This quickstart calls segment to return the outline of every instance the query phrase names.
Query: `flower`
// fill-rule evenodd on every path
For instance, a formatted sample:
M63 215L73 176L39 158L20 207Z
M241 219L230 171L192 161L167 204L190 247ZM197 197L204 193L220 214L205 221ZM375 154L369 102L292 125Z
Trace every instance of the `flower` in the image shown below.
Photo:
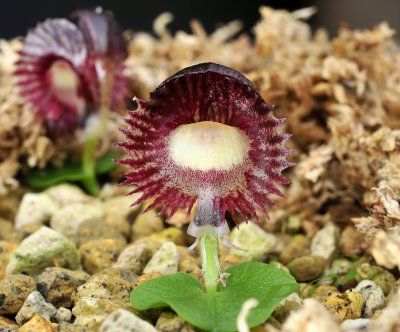
M65 19L48 19L29 32L24 41L16 67L15 73L21 96L33 106L40 118L44 119L51 132L60 136L73 133L85 118L88 112L97 110L105 103L115 106L120 103L126 92L125 84L127 79L123 73L123 63L127 56L127 52L120 28L108 13L96 12L84 10L78 12L74 15L79 18L79 27Z
M197 213L187 232L197 238L209 233L220 238L230 232L224 215L228 211L236 222L235 212L239 213L246 222L250 216L257 219L256 206L268 217L266 206L276 204L269 198L270 194L284 196L276 185L289 183L281 174L282 170L293 165L284 158L292 151L282 145L290 136L277 130L284 120L275 118L272 113L272 107L265 102L248 79L234 70L224 66L211 63L203 63L185 69L170 77L151 93L148 101L138 100L139 110L130 112L126 121L130 128L122 130L127 140L118 144L127 152L127 158L118 162L133 169L123 175L127 178L122 184L138 186L131 193L143 193L134 205L154 197L153 202L147 207L146 211L162 204L161 214L169 211L169 219L178 209L187 208L189 212L197 200Z

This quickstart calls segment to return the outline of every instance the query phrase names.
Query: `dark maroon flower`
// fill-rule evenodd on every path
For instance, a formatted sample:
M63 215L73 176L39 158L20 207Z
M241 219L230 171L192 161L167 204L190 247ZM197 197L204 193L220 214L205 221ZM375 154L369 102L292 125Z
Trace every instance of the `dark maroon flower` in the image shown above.
M70 132L77 126L87 107L88 96L86 94L80 73L83 69L87 55L87 51L83 35L75 25L64 19L49 19L39 25L28 33L22 48L15 73L17 77L21 95L37 109L39 115L46 120L49 126L64 132Z
M127 51L126 44L122 37L122 31L110 12L104 12L100 10L93 11L89 10L81 10L74 13L73 17L78 17L79 25L85 37L90 58L102 58L119 63L124 61L127 56Z
M99 106L108 106L103 104L108 104L117 107L126 95L127 91L126 86L127 78L124 74L124 62L128 55L126 43L122 36L122 30L109 12L82 10L72 14L77 18L86 42L88 53L85 69L85 76L91 90L92 96ZM101 100L107 97L113 98L110 100ZM102 90L106 93L101 94Z
M225 221L225 212L228 211L236 221L235 214L239 213L246 222L249 216L257 219L256 209L257 205L268 218L266 206L276 204L269 198L270 194L284 196L276 185L289 183L281 174L282 170L293 164L284 159L291 151L282 145L290 136L282 133L277 129L284 120L275 118L272 113L272 107L265 102L250 82L241 74L227 67L211 63L204 63L187 68L177 73L165 81L151 93L148 101L139 101L139 109L130 113L126 121L129 126L129 130L122 130L128 140L119 144L127 153L127 158L118 162L133 168L125 176L124 184L135 184L139 187L131 192L144 194L134 203L140 203L150 198L154 198L154 202L148 206L147 210L163 204L162 213L169 212L169 218L179 209L186 208L190 211L194 203L198 200L196 216L189 227L188 233L198 237L210 233L219 237L228 233L229 229Z
M30 31L24 41L19 60L17 61L15 74L21 95L35 108L40 117L44 119L52 132L58 136L65 134L71 134L82 122L88 112L99 109L105 101L109 101L109 106L120 103L126 91L125 87L126 79L122 71L124 61L127 55L126 47L120 29L108 14L86 11L78 12L80 28L65 19L48 19Z

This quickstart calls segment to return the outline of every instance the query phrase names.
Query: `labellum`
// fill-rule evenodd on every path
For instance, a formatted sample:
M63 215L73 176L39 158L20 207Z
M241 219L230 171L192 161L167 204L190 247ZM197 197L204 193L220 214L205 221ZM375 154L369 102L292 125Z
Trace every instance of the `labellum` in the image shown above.
M246 221L250 218L258 219L256 208L260 209L268 217L266 206L276 204L269 198L270 194L284 196L276 185L289 183L281 174L282 170L293 165L284 158L292 151L282 145L290 137L277 129L284 120L273 117L272 107L264 101L249 80L239 73L227 67L211 63L204 63L187 68L170 77L151 93L148 101L138 100L139 110L130 112L126 121L130 128L122 130L128 140L119 144L127 153L127 158L118 162L133 168L125 176L124 184L138 186L131 193L143 193L135 205L153 197L153 203L148 206L147 211L161 205L160 215L166 213L171 217L178 209L186 208L189 212L197 200L197 214L188 229L188 233L198 238L208 235L220 238L230 232L224 216L228 211L236 222L236 213Z
M79 18L79 27L65 19L49 19L39 24L29 32L24 41L19 59L16 64L15 74L21 95L28 103L32 105L40 118L44 119L52 135L58 137L72 134L82 123L90 111L96 111L104 106L109 107L119 105L126 92L125 84L127 79L123 73L123 64L127 54L126 47L119 27L109 14L89 11L81 11L76 14ZM106 63L113 63L109 67Z

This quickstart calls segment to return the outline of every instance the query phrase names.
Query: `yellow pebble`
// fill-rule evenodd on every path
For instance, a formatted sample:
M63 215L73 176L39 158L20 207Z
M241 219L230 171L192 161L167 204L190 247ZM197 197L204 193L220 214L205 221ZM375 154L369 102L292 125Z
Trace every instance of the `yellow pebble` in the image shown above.
M125 246L125 242L120 240L114 239L97 239L88 242L80 246L79 251L81 258L83 269L90 274L94 274L112 266L116 262L118 257L124 248Z
M3 328L6 331L8 327L11 331L14 328L16 331L18 328L18 326L15 321L12 320L2 316L0 316L0 330L1 332Z
M153 272L145 274L144 274L138 277L136 281L133 286L134 289L140 285L145 282L156 278L161 276L162 274L158 272Z
M337 288L335 286L331 285L320 285L316 287L314 292L312 296L322 302L329 296L335 293L339 293Z
M160 232L164 227L164 223L162 219L155 210L150 210L150 211L140 214L136 218L131 227L131 243L141 238L152 235L156 232Z
M52 323L44 318L40 316L37 315L32 318L26 323L20 327L19 332L35 332L39 331L44 332L55 332L56 330L56 324Z
M363 304L363 297L359 292L349 290L344 293L334 293L327 297L324 301L324 303L328 310L334 313L336 313L341 321L349 319L355 319L361 317L361 312Z
M351 301L352 303L352 309L354 317L354 318L358 318L361 317L362 310L364 302L364 299L361 293L354 291L347 290L346 293Z
M184 245L184 234L182 230L182 229L175 227L170 227L152 235L151 234L151 238L152 238L159 241L171 241L173 242L177 245Z
M233 254L227 254L223 256L221 260L221 265L224 271L225 270L229 268L239 263L243 262L243 258Z
M181 272L189 273L197 278L199 278L201 274L200 259L191 255L188 253L182 253L180 257L178 269Z
M11 242L5 241L1 241L0 239L0 281L5 275L5 271L8 263L10 259L11 255L15 250L17 248L17 244Z
M183 210L179 210L172 216L168 222L169 225L175 226L180 228L184 225L189 224L191 220L193 220L195 215L197 204L198 203L195 203L191 210L189 216L186 209Z

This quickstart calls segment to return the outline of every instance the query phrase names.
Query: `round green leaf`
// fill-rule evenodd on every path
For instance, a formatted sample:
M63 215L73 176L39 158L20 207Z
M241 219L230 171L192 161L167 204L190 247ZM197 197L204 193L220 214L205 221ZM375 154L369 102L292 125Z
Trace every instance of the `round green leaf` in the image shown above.
M230 274L227 280L226 288L220 285L217 293L206 293L201 284L193 276L183 273L165 276L146 282L134 289L131 294L131 303L137 309L141 310L169 306L181 317L192 324L207 331L220 332L236 331L236 320L244 302L250 298L254 298L259 301L259 305L251 311L247 320L250 327L258 326L266 320L281 301L296 290L298 286L294 278L284 270L266 264L254 262L246 262L234 266L225 271Z

